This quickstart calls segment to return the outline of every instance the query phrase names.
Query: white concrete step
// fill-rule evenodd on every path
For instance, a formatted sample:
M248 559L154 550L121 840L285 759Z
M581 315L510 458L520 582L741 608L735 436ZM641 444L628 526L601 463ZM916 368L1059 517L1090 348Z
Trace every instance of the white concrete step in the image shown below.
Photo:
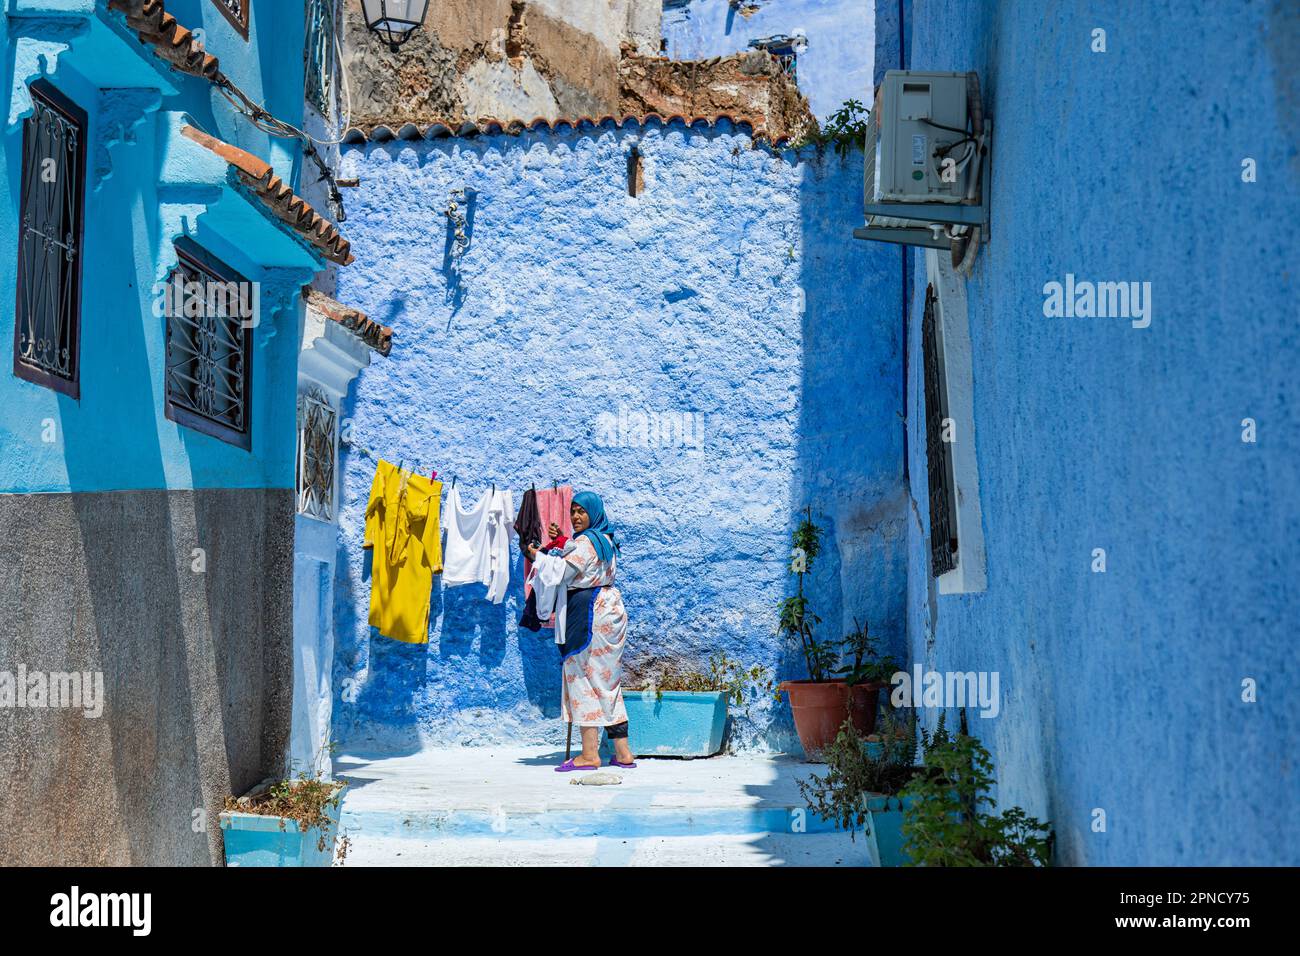
M841 833L825 834L742 834L680 837L533 839L452 838L431 840L374 837L355 840L344 866L682 866L704 867L825 866L867 867L871 865L862 837L855 843Z
M343 804L342 828L353 843L349 865L787 865L867 865L867 848L807 812L797 790L797 779L825 769L782 755L724 756L698 760L639 759L636 769L616 771L622 783L605 787L574 785L581 773L556 774L553 769L564 757L548 748L458 748L421 751L400 756L348 754L335 760L335 776L351 783Z

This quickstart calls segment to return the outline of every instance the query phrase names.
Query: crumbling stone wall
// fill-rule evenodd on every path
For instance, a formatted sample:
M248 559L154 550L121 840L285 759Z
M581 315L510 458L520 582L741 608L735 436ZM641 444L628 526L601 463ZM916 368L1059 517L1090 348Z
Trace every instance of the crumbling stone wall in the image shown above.
M723 114L746 120L756 127L763 126L773 138L788 136L797 140L815 123L807 101L772 54L759 50L700 61L675 61L660 57L645 57L628 50L620 65L620 113L638 115L656 113L665 116L714 116Z
M732 115L768 129L773 136L799 136L812 120L805 100L771 55L758 51L699 62L674 62L660 57L662 0L441 0L431 5L424 24L395 52L366 28L358 0L346 0L343 55L348 75L352 125L362 127L486 118L531 120L626 114Z
M358 0L346 0L343 53L351 91L351 122L355 126L493 117L508 119L557 118L615 113L619 104L619 64L624 47L643 55L659 50L662 0L617 0L595 3L585 0L444 0L431 4L424 24L395 52L366 28Z

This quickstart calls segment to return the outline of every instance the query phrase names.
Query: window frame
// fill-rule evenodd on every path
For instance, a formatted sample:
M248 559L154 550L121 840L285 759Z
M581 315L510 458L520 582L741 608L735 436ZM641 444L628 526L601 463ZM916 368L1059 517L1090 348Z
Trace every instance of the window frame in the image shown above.
M79 401L80 393L82 310L82 289L84 254L87 137L88 114L49 80L40 77L27 86L33 102L33 114L24 121L22 146L16 265L13 353L13 374L18 378L49 389ZM24 258L24 206L28 193L29 149L33 148L34 126L37 103L57 113L76 127L77 141L75 156L77 168L72 187L75 191L72 206L76 220L72 228L74 253L69 295L68 316L71 329L68 336L70 374L67 378L23 361L20 356L21 333L23 328Z
M249 23L251 15L251 6L252 0L239 0L242 13L242 20L235 15L222 0L212 0L212 2L226 19L246 42L249 38Z
M959 524L956 503L957 498L952 443L944 440L942 436L946 423L951 421L948 404L939 293L931 281L926 288L922 320L922 355L925 405L927 481L930 521L929 548L931 574L937 579L958 568L960 549ZM942 535L945 529L949 537L945 551Z
M304 41L304 82L305 98L321 115L327 122L333 122L337 96L334 84L339 68L336 56L335 36L337 11L334 0L308 0L306 9L307 19ZM317 63L314 54L319 50L324 59ZM316 8L321 11L318 19ZM323 41L324 49L319 46Z
M245 410L243 431L172 402L170 383L170 348L172 313L165 312L163 363L163 396L165 417L181 426L251 452L253 424L253 327L240 320L240 326L243 336L241 346L243 403ZM168 273L167 282L172 283L182 260L208 278L228 283L233 282L252 285L245 277L189 237L183 236L175 241L174 246L178 259L177 265ZM172 308L183 308L183 304L173 302Z
M298 401L298 422L295 485L297 515L332 524L337 514L338 457L339 435L339 410L322 387L314 383L306 383L300 386ZM328 422L330 449L328 483L324 500L316 501L317 495L307 493L315 490L314 486L305 485L306 470L304 466L309 449L309 427L312 421L313 405L318 414L324 414ZM316 474L324 474L317 461Z
M939 595L971 594L982 593L987 589L987 566L981 497L974 401L974 369L965 280L952 267L947 254L929 248L925 252L925 272L928 285L933 287L933 329L941 371L940 423L947 419L951 424L953 441L945 442L952 483L952 530L958 542L955 567L935 577Z

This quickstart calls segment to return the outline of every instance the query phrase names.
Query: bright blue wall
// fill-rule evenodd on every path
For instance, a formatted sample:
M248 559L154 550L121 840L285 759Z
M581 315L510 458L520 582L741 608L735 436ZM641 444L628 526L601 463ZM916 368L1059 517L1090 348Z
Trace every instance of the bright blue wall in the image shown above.
M0 316L0 491L17 493L157 488L286 487L293 483L294 395L298 329L296 293L319 263L277 224L241 231L237 237L217 235L203 217L176 222L162 214L160 202L210 201L214 195L161 190L163 156L198 146L172 141L181 116L215 136L271 161L292 182L298 153L295 141L270 138L235 113L206 81L171 71L125 29L121 16L87 0L21 0L22 12L58 7L63 15L42 20L0 17L9 98L41 71L88 113L86 210L82 288L81 397L78 402L12 376L13 309ZM174 261L171 242L182 230L190 233L250 279L262 282L261 326L255 333L253 447L250 453L166 420L162 400L163 322L154 316L152 288ZM240 38L209 0L172 0L167 7L183 24L205 30L206 49L220 58L223 71L270 110L290 122L301 122L303 9L300 3L254 3L250 41ZM4 127L0 233L14 263L18 228L22 122ZM69 42L70 50L38 62L24 52L31 41ZM224 209L253 203L228 188L223 167L217 180ZM14 268L0 273L0 301L14 302ZM43 441L43 422L57 422L57 441ZM286 268L263 271L268 261ZM154 92L170 84L176 93Z
M917 519L911 526L909 638L914 659L941 670L1000 671L1003 715L972 724L995 753L1002 805L1020 804L1056 825L1061 863L1103 865L1296 864L1297 782L1292 735L1297 607L1293 555L1300 528L1294 240L1285 226L1300 214L1296 62L1300 25L1293 6L1282 3L1005 4L915 1L912 65L921 70L978 70L994 122L992 237L968 282L976 438L988 573L986 594L937 596L929 575L919 327L924 265L914 288L910 350L910 466ZM1044 318L1043 285L1070 272L1083 279L1151 281L1154 309L1151 327L1135 330L1126 319ZM1242 679L1259 681L1259 703L1241 702ZM1241 442L1241 421L1259 422L1258 444ZM1107 30L1107 53L1090 52L1091 30ZM1107 572L1090 572L1094 547L1107 550ZM1258 161L1258 183L1242 183L1241 162ZM1093 808L1106 811L1108 832L1092 832Z
M788 591L788 537L795 510L810 500L827 533L827 552L809 586L828 636L841 636L855 616L868 620L901 653L904 634L905 551L898 256L850 239L860 214L862 159L773 154L724 121L715 130L658 125L367 144L345 150L343 173L361 180L350 196L349 232L359 261L340 275L340 297L397 330L392 355L361 373L343 415L352 417L355 441L392 461L438 469L475 497L493 482L516 490L557 480L600 491L625 541L619 583L630 615L628 660L655 658L702 664L714 650L797 677L804 673L775 637L777 606ZM363 511L375 462L345 449L336 605L335 736L347 746L417 747L422 743L558 740L558 656L549 640L517 627L523 596L517 561L507 603L490 606L481 586L435 587L429 645L406 645L373 634L365 622L370 586L361 544ZM698 411L705 421L701 448L602 446L599 414ZM448 258L445 210L452 189L477 189L470 248L456 270ZM787 712L763 700L737 726L736 740L790 744ZM644 155L646 187L637 199L626 195L626 154L636 142Z
M809 46L797 63L800 90L808 97L814 114L823 121L846 100L852 98L869 106L872 80L872 51L874 43L873 0L765 0L754 14L745 18L725 0L693 0L683 5L666 6L662 22L668 55L677 60L702 59L748 50L749 40L805 30Z

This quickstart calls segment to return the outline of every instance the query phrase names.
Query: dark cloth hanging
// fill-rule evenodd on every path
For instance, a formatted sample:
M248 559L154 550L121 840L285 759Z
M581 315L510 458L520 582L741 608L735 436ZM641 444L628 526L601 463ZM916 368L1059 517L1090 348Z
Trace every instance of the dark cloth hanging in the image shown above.
M536 605L536 591L529 588L521 619L519 625L531 631L536 632L540 631L544 624L538 616Z
M544 627L552 627L551 621L542 621L537 614L536 603L536 591L531 587L526 587L526 601L519 625L533 632L538 632ZM541 550L551 555L560 555L567 540L563 535L553 540ZM526 566L531 566L531 562L525 560Z
M537 495L535 489L529 489L523 493L520 507L513 526L518 536L521 550L530 544L542 544L542 530L540 514L537 503Z

